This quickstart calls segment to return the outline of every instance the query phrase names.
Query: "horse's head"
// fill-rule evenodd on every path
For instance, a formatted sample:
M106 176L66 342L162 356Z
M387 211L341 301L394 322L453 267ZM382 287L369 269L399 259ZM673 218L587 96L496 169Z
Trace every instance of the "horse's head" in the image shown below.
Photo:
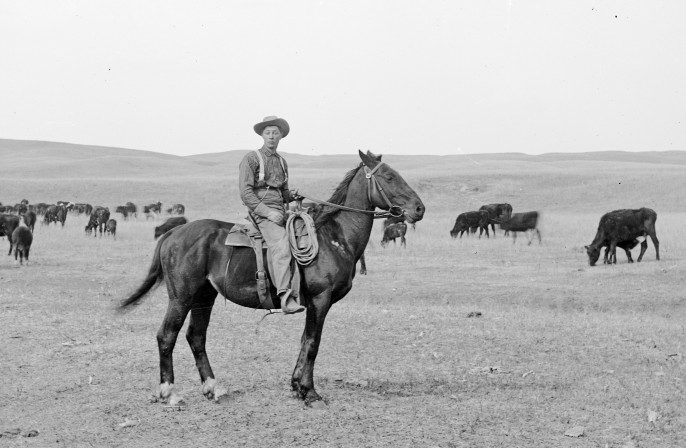
M421 200L416 193L406 182L399 173L389 166L381 161L381 156L377 156L368 151L365 153L358 151L364 165L369 189L368 195L371 205L389 211L394 214L403 214L408 222L412 223L423 219L425 207Z

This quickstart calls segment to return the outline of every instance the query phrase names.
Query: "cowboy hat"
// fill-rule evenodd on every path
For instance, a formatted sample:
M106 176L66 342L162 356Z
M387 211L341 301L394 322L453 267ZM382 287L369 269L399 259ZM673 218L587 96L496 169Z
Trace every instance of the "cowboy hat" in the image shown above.
M286 120L282 119L275 116L267 116L260 122L254 125L254 130L258 135L262 135L262 133L267 126L274 126L278 127L282 135L282 138L287 136L290 130L289 126Z

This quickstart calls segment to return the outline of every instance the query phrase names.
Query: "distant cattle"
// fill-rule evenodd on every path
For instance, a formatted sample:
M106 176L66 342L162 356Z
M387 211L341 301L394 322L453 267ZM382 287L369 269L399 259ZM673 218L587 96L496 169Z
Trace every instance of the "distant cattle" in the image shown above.
M26 199L23 199L19 202L22 204L28 205L29 203L30 202Z
M112 235L116 240L117 221L114 219L109 219L106 223L105 229L105 233Z
M631 239L633 240L621 241L617 243L617 247L624 249L629 263L633 263L633 259L630 251L639 243L639 239ZM605 246L604 259L604 264L609 264L616 263L616 251L614 254L610 254L609 245Z
M172 214L180 215L184 215L185 213L185 206L182 204L174 204L169 208L167 209L167 213Z
M107 222L110 218L110 212L108 208L99 206L96 206L89 217L89 221L85 228L85 232L89 234L92 232L95 237L98 233L98 230L101 237Z
M31 230L23 223L15 228L12 234L11 239L14 245L15 254L15 261L19 257L20 264L23 264L24 257L28 265L30 248L32 243L33 238Z
M162 205L161 202L145 205L143 207L143 212L145 213L146 217L147 218L153 216L152 213L160 214L162 210Z
M118 213L122 215L124 219L127 219L129 214L129 211L127 207L125 206L117 206L115 210L115 213Z
M23 214L23 218L26 225L31 231L32 232L34 231L35 225L37 218L36 213L32 211L27 211L27 212Z
M13 208L13 212L19 215L22 215L28 211L28 207L27 205L22 203L17 203L19 204L15 204Z
M62 205L50 205L45 212L43 220L44 224L47 224L60 222L64 227L67 215L67 211L66 206Z
M85 214L89 215L92 213L93 207L92 205L85 203L76 203L75 205L74 203L73 211L77 213L78 214Z
M168 219L163 223L159 226L155 227L154 232L154 238L156 239L158 238L168 231L176 227L188 223L187 219L184 217L172 217Z
M13 213L14 211L13 207L11 206L1 206L0 204L0 213Z
M384 247L391 241L395 242L396 238L400 238L401 242L401 246L406 246L406 242L405 235L407 231L407 226L405 222L396 222L398 223L391 224L385 227L383 237L381 242L381 246Z
M8 255L11 255L13 244L12 235L15 229L19 226L20 222L20 218L18 216L9 214L0 214L0 236L5 236L8 238L10 245Z
M609 212L601 217L595 238L589 246L585 246L591 267L595 265L599 257L601 248L607 245L606 258L609 251L609 259L611 263L616 263L616 246L622 247L627 251L625 247L632 244L634 240L641 240L641 251L637 261L640 262L647 248L647 240L646 236L650 236L656 251L656 259L659 260L659 241L656 235L655 224L657 217L656 212L648 208L622 209ZM631 263L630 253L628 253L628 257Z
M49 204L43 203L42 202L34 205L34 211L39 215L44 215L48 208L49 208Z
M489 218L488 212L484 210L479 211L473 211L462 213L457 217L453 228L450 232L451 238L461 237L466 232L469 234L470 229L474 229L479 228L479 239L485 229L485 231L487 236L489 236L488 228Z
M514 244L516 241L516 236L517 232L532 232L527 245L531 244L535 233L536 234L540 245L541 241L541 235L539 229L537 228L539 216L538 211L530 211L532 212L517 213L513 213L509 219L500 221L500 227L507 232L512 232L513 240Z
M497 224L504 220L506 220L510 218L512 214L512 206L507 203L495 203L491 204L484 205L478 210L485 210L487 213L488 211L489 219L488 225L490 225L495 237L495 224Z
M129 215L134 217L135 219L137 216L137 207L134 203L130 202L126 202L125 206L128 211L128 213Z

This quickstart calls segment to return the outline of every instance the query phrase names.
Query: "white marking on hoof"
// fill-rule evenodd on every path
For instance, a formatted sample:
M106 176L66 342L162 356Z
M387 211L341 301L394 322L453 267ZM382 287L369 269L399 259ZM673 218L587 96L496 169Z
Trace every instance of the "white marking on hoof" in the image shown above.
M219 404L227 402L231 397L229 394L228 390L220 387L216 387L215 392L214 401Z
M321 400L316 400L311 402L307 404L307 407L317 410L327 409L327 405L324 401L320 399Z
M202 391L206 398L211 399L215 398L215 394L216 380L213 378L208 378L202 385Z
M159 397L163 400L167 400L172 394L174 385L170 383L166 382L161 384L160 385Z

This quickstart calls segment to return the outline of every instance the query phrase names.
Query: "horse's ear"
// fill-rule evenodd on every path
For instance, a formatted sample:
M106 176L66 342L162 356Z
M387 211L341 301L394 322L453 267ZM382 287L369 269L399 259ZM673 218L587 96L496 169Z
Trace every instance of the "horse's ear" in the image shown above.
M375 155L369 151L367 151L367 155L375 160L379 162L381 162L382 155Z
M359 155L362 161L367 167L371 169L372 168L378 163L374 158L364 153L360 150L358 150Z

